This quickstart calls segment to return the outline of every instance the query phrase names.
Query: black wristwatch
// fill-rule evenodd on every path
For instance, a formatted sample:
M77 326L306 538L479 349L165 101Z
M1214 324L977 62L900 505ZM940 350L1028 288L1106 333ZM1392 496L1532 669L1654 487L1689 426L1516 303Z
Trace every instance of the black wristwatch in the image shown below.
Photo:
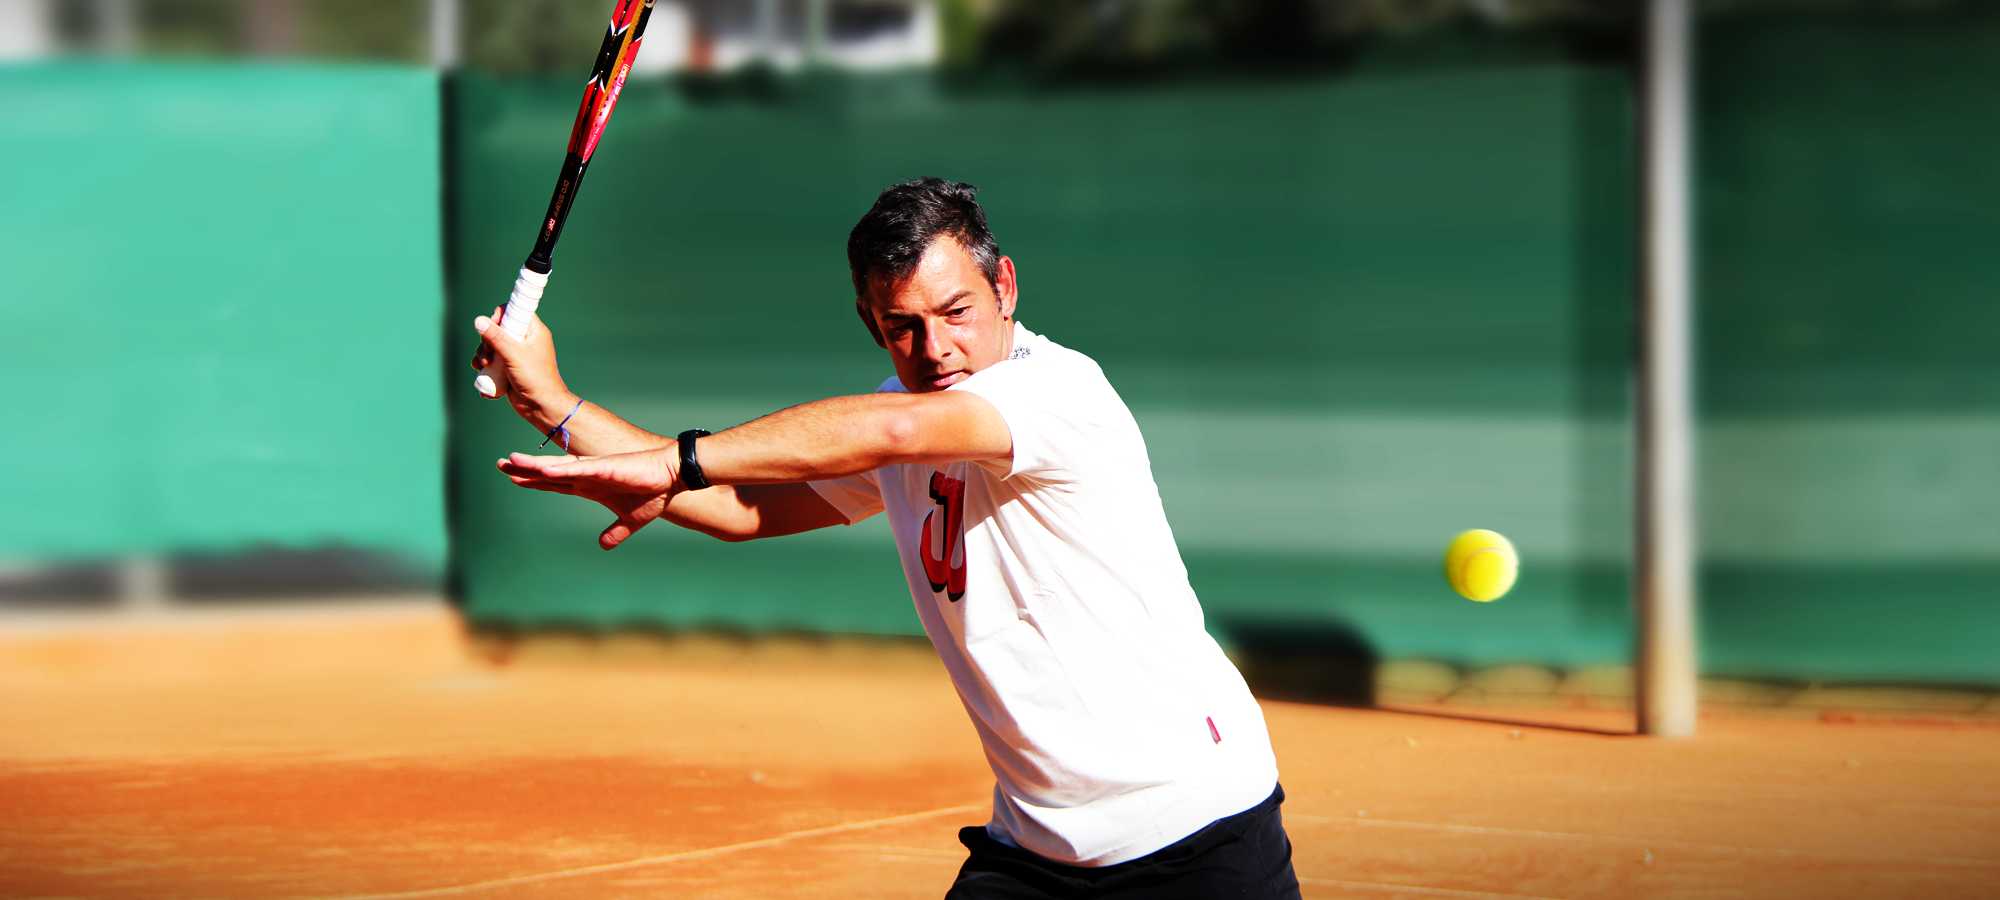
M680 477L687 490L701 490L711 486L704 475L696 456L696 438L712 435L709 431L697 428L681 432L677 438L679 450L680 466Z

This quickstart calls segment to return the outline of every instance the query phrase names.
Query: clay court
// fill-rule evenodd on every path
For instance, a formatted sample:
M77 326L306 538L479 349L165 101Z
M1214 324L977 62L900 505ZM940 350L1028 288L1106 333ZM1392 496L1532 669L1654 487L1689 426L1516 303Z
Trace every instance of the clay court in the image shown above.
M0 894L10 897L259 898L625 898L940 897L963 856L955 830L984 822L991 782L972 731L929 647L914 641L639 636L466 643L442 606L395 602L367 608L174 614L153 620L14 622L0 649ZM1617 898L1670 897L1993 897L2000 888L2000 729L1974 720L1811 719L1708 715L1692 741L1628 736L1629 715L1609 710L1425 707L1391 710L1265 703L1289 798L1284 811L1306 897Z

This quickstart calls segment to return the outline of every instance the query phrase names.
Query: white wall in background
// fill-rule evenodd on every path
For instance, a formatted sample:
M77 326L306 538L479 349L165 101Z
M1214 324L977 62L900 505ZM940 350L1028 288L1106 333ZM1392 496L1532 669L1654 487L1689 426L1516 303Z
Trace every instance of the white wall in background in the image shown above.
M875 70L931 66L939 60L941 51L940 26L935 4L921 0L914 4L909 28L901 31L881 33L859 41L831 41L827 55L836 66L861 70Z
M674 2L659 2L651 13L633 69L635 75L657 75L682 68L687 60L691 36L690 16L685 5Z
M836 67L854 70L888 70L935 65L941 57L941 29L937 8L931 0L912 0L903 26L886 28L859 37L830 34L826 51L827 62ZM805 65L807 53L801 26L793 21L777 21L762 26L757 16L727 21L715 36L713 63L718 70L727 71L762 59L779 69L791 70ZM765 35L759 30L766 27L775 34ZM655 21L661 10L655 9Z
M30 59L48 55L54 50L54 37L48 0L0 0L0 60Z

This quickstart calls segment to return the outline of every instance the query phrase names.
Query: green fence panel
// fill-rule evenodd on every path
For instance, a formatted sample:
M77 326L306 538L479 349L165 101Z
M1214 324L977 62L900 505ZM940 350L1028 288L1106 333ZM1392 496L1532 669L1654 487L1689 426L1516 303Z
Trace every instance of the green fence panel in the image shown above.
M442 495L443 409L439 392L441 285L439 258L438 94L435 74L408 68L289 65L103 63L78 61L0 66L0 245L8 248L7 287L0 294L0 373L14 436L0 453L11 475L0 488L0 559L83 559L135 553L227 551L260 544L300 547L342 546L389 554L416 568L440 571L446 553Z
M2000 9L1962 4L1929 10L1719 17L1702 33L1701 277L1704 667L1717 673L1876 680L1999 682L2000 577L2000 304L2000 173L1991 150L2000 144L2000 110L1990 92L2000 81Z
M572 224L549 303L573 385L659 431L730 424L790 403L871 386L888 371L849 314L840 239L880 186L923 173L981 184L998 236L1023 269L1023 321L1100 359L1145 426L1168 511L1212 621L1351 628L1380 655L1576 666L1624 660L1628 647L1631 100L1622 75L1579 68L1515 68L1291 83L976 96L855 89L777 104L688 102L659 84L632 88ZM2000 515L1999 304L2000 170L1990 165L2000 112L1982 93L2000 78L2000 10L1956 8L1715 16L1704 23L1700 107L1703 668L1716 674L1806 679L1993 683L2000 673L1988 636L2000 630ZM471 612L488 623L772 627L913 633L887 536L870 524L758 546L725 546L666 528L606 557L589 540L604 516L560 499L509 492L487 460L535 438L461 389L460 497ZM459 87L459 320L498 301L536 220L573 99L563 86L467 78ZM1476 525L1512 534L1526 558L1517 594L1489 607L1460 602L1439 585L1434 554L1451 532ZM455 321L453 354L469 351L469 334Z
M1354 629L1382 655L1585 664L1623 660L1630 640L1625 590L1629 238L1627 101L1616 73L1551 66L1508 71L1112 91L940 96L915 83L856 82L778 102L690 102L664 84L630 84L571 218L544 305L572 388L658 432L721 427L819 396L870 391L890 370L853 316L843 238L881 187L929 173L978 184L1003 249L1021 266L1022 322L1100 360L1145 427L1165 503L1204 604L1217 625L1274 620ZM568 498L517 491L491 470L492 459L540 440L500 404L478 400L467 384L453 384L455 519L468 612L493 626L721 626L916 633L890 537L874 522L776 541L731 546L662 525L607 555L593 544L606 514ZM454 83L453 358L471 352L470 319L501 301L538 222L574 107L574 84L504 81L468 73ZM1472 605L1445 588L1436 561L1452 534L1473 526L1511 534L1527 558L1521 587L1503 604Z

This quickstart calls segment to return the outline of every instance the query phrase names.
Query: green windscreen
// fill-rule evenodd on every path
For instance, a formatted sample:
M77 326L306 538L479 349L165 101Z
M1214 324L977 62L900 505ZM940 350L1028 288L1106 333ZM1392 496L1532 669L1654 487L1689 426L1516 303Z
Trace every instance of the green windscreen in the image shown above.
M995 233L1021 270L1023 323L1100 361L1144 427L1167 510L1212 623L1298 621L1357 630L1384 655L1611 662L1626 654L1623 382L1627 223L1620 79L1598 71L1552 67L1507 71L1118 91L940 97L917 84L861 84L777 102L691 102L664 84L630 85L569 221L544 306L573 389L657 432L723 427L824 395L871 391L890 370L855 318L843 255L846 231L888 183L929 173L978 184ZM455 388L457 523L468 607L476 620L514 625L698 625L914 633L918 628L888 534L875 522L780 540L731 546L662 525L608 555L593 544L607 514L583 502L515 490L491 468L493 458L541 439L502 406L475 398L468 384ZM470 318L501 301L536 229L574 107L575 87L465 76L455 84L456 266L452 354L471 352ZM1471 526L1509 533L1528 559L1520 589L1503 604L1476 605L1452 595L1437 572L1444 543Z
M1581 666L1629 659L1632 104L1628 76L1617 69L1500 64L1423 73L1369 71L1306 80L954 93L919 80L851 82L762 100L690 97L662 83L629 85L570 221L544 306L573 389L657 432L726 427L789 404L872 389L890 370L853 317L843 252L845 233L886 184L927 173L977 184L1002 247L1020 265L1024 324L1099 360L1144 427L1167 510L1214 631L1347 632L1377 656ZM1964 7L1939 11L1718 16L1701 29L1699 154L1704 670L1717 674L1828 679L2000 681L1992 585L2000 571L2000 363L1995 362L1999 180L1989 154L1999 135L2000 13ZM918 631L889 537L876 522L781 540L733 546L659 525L609 555L593 544L608 515L578 500L513 490L491 467L495 458L541 439L500 405L477 399L465 370L452 377L454 519L469 613L490 626L795 628L890 633ZM501 302L539 221L576 102L576 85L465 75L453 84L453 360L472 351L471 318ZM1525 559L1516 592L1492 605L1456 598L1437 572L1450 536L1476 526L1509 534Z
M434 73L409 68L295 65L112 63L79 61L0 65L0 245L8 251L0 296L0 375L11 436L0 453L10 474L0 485L0 562L84 560L133 554L226 553L249 547L344 548L382 555L435 577L446 556L440 461L445 430L439 384L438 92Z
M2000 144L2000 109L1990 91L2000 80L2000 8L1962 4L1933 11L1727 17L1704 30L1700 218L1703 440L1704 664L1711 671L1804 677L2000 681L2000 602L2000 326L2000 171L1990 150Z

